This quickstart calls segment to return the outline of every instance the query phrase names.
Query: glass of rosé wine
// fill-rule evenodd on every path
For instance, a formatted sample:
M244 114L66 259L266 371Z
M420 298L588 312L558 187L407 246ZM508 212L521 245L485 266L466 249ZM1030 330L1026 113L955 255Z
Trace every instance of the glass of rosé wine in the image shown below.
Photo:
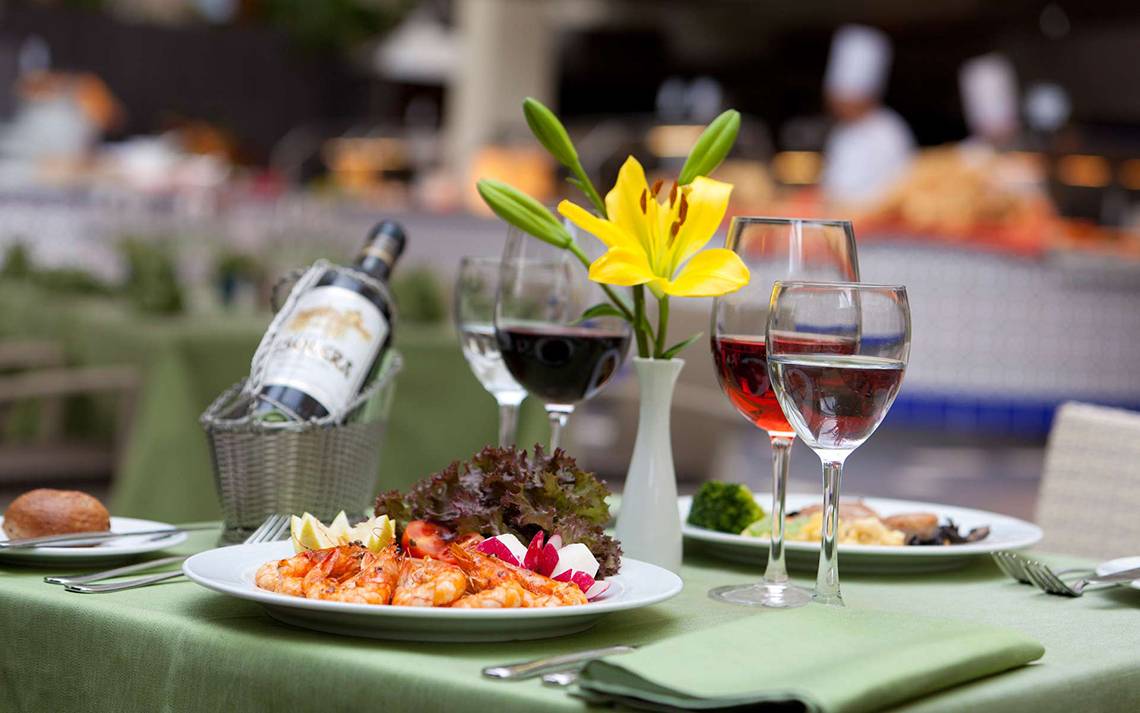
M768 562L763 579L759 583L718 587L708 592L713 599L740 605L785 608L803 606L811 600L811 592L789 582L785 561L784 542L785 501L790 452L796 434L778 404L769 379L765 336L772 285L780 279L858 281L859 273L853 229L850 222L753 217L733 218L725 246L738 254L750 269L751 282L736 292L717 298L712 310L711 345L720 386L739 413L768 436L772 450L772 502L770 514L770 542ZM816 334L816 338L826 341L827 337Z
M839 492L844 460L878 428L898 394L909 357L911 334L911 316L905 287L855 283L777 282L772 291L766 334L770 378L779 404L796 434L820 457L823 465L824 494L821 549L814 600L827 605L842 606L836 552L839 514Z

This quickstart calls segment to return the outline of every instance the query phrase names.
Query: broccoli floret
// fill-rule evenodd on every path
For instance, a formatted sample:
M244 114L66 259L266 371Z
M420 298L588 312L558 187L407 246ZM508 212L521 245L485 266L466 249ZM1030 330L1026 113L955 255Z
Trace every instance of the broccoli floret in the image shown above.
M703 484L693 499L687 522L692 525L718 531L739 534L752 523L764 517L764 511L755 501L746 485L711 481Z

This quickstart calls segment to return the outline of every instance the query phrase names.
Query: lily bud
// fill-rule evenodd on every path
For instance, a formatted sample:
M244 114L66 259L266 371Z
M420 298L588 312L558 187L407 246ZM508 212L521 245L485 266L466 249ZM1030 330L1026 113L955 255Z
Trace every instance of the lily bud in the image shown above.
M733 146L737 137L741 122L740 113L734 110L727 110L711 122L702 133L691 150L678 178L678 184L687 185L699 176L707 176L720 165Z
M557 218L544 206L533 198L506 183L489 179L482 179L477 182L477 190L484 201L499 218L529 234L562 249L568 248L574 239Z
M537 100L527 97L523 103L524 115L528 125L534 135L548 152L556 158L563 166L572 167L578 163L578 155L563 124L550 109Z

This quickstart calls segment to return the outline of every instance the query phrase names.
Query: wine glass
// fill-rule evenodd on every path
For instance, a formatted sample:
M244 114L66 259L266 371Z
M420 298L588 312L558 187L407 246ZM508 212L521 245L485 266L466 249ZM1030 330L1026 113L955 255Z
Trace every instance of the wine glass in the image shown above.
M533 396L543 401L551 423L550 450L559 447L562 432L576 403L592 397L617 373L625 357L633 330L620 318L608 316L581 318L588 308L607 300L600 287L588 279L586 269L572 254L512 228L509 233L501 264L500 281L494 317L495 332L504 363L512 376Z
M784 546L785 501L790 454L795 434L778 405L769 380L764 333L773 282L784 279L858 280L858 267L853 230L849 222L750 217L736 217L731 224L725 247L736 252L750 269L751 282L739 291L717 298L712 312L711 346L721 388L744 418L767 433L772 449L772 496L769 557L763 580L756 584L723 586L710 591L711 598L740 605L786 608L802 606L811 600L811 592L788 582Z
M454 292L454 315L463 353L476 377L484 388L494 397L499 407L499 447L514 445L519 407L527 392L510 374L503 362L494 330L494 310L499 281L501 259L493 257L464 257L461 261Z
M853 283L777 282L772 291L766 334L769 372L777 399L797 435L819 456L823 464L824 498L821 551L814 599L824 604L842 606L836 553L839 513L839 492L844 460L873 433L885 417L898 392L909 356L912 321L905 287Z

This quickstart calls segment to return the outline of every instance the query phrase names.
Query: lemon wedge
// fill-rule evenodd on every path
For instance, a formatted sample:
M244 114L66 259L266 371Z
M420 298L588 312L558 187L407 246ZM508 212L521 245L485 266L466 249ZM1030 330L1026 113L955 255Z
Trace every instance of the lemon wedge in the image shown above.
M395 523L385 515L378 517L373 517L356 525L350 532L350 540L362 542L370 551L377 553L392 543L395 539Z
M348 544L351 540L351 529L346 513L342 510L336 516L327 528L328 534L335 544L342 545Z
M349 525L346 513L341 511L327 527L308 512L299 517L294 514L291 518L291 537L295 552L346 545L352 542L359 542L372 551L377 553L395 541L395 523L387 516L373 517L354 526Z
M294 517L291 521L291 534L295 550L298 552L306 550L322 549L336 546L337 543L328 531L328 529L316 518L307 512L300 518Z

